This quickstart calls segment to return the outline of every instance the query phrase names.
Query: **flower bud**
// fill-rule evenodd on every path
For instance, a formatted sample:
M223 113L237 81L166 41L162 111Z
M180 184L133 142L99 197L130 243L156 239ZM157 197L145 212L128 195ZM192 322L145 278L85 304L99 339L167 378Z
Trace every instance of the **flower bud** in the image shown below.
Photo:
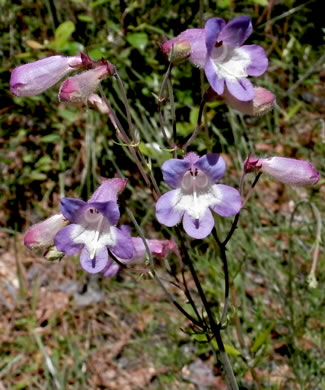
M189 41L185 40L181 40L173 41L175 40L170 40L161 45L161 49L168 57L168 59L172 64L177 65L188 59L191 53L191 46Z
M252 100L248 101L241 101L237 99L226 89L222 96L224 99L225 103L230 105L234 109L244 114L256 116L261 116L267 113L272 110L275 104L275 97L273 93L264 88L254 88L255 92L255 96Z
M261 172L268 174L277 180L283 183L298 186L307 186L316 184L320 178L320 174L311 163L307 161L281 157L274 157L258 159L249 156L244 165L245 172L250 172L254 170L258 170Z
M261 160L253 156L249 156L246 160L244 164L244 172L247 173L253 172L259 170L261 167L261 163L258 162Z
M58 55L56 56L52 56L30 63L19 66L14 69L11 74L10 87L11 92L16 96L31 96L38 95L54 85L70 72L82 65L82 60L80 56L68 57Z
M160 47L164 54L168 56L170 62L178 64L187 59L197 66L201 68L205 66L207 52L205 42L205 34L204 29L189 29L184 31L176 37L163 43Z
M93 69L83 72L75 76L71 77L64 81L60 88L59 95L59 100L62 102L68 102L74 104L85 104L90 96L94 93L102 79L111 74L112 70L108 64L102 64Z
M173 240L167 240L147 239L146 241L149 249L152 254L153 255L160 258L166 258L170 251L178 254L178 250L177 245ZM130 264L141 262L145 259L146 255L146 248L141 237L132 237L133 242L135 251L132 260L126 261Z
M44 255L45 258L50 261L54 261L61 260L65 255L65 253L57 250L58 249L54 246L50 246L49 248Z
M39 248L45 248L49 247L54 244L54 238L58 231L60 230L68 224L68 222L62 214L57 214L31 227L27 231L24 236L24 245L30 249Z

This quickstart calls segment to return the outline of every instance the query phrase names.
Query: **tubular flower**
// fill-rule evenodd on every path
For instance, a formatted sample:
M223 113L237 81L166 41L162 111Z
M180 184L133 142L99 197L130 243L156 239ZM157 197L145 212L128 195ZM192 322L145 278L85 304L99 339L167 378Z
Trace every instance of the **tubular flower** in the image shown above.
M188 153L183 160L177 159L172 159L168 160L163 164L162 169L164 180L174 189L161 196L156 205L156 216L159 222L170 227L175 225L182 220L184 229L188 235L194 238L202 239L209 235L213 228L214 224L214 220L211 210L222 216L227 217L236 215L240 211L241 205L241 198L239 192L232 187L221 184L216 184L217 180L221 179L224 175L226 168L224 160L217 154L208 154L201 157L201 158L194 153Z
M57 56L52 56L33 62L16 67L11 73L10 84L10 89L13 94L17 96L32 96L40 94L54 85L69 73L82 65L83 63L81 56L67 57L56 55Z
M310 162L302 160L282 157L258 158L250 156L245 162L244 167L245 172L259 171L268 174L277 180L283 183L298 186L307 186L316 184L320 178L320 174Z
M67 102L75 104L82 104L86 103L87 99L93 94L99 85L101 80L107 76L112 74L111 72L112 70L108 63L97 66L93 69L83 72L75 76L71 77L64 81L60 88L59 95L59 100L63 102Z
M120 262L126 265L137 264L141 263L145 260L146 256L146 250L145 246L141 237L131 237L129 228L126 226L121 226L121 230L130 236L133 244L134 250L132 258L129 259L117 258ZM146 242L150 251L152 255L161 258L165 258L171 252L178 253L178 249L176 243L172 240L168 240L146 239ZM110 278L116 275L120 270L121 266L112 260L106 265L106 266L102 273L104 277Z
M240 16L227 23L222 18L211 18L206 23L204 29L190 29L183 32L177 37L162 44L162 50L168 54L173 46L178 46L181 42L188 41L191 46L191 51L188 57L190 61L201 68L204 68L206 76L211 86L217 94L222 95L226 87L231 95L241 101L249 101L253 99L255 95L254 87L247 78L249 76L260 76L265 72L268 66L268 61L264 49L257 45L242 45L252 33L252 26L250 17L246 16Z
M45 220L34 225L28 229L24 236L24 245L30 249L39 248L45 248L49 247L54 244L54 238L57 232L68 224L68 222L62 214L57 214L50 217Z
M81 265L88 273L97 273L103 271L111 260L109 256L108 249L119 258L128 259L132 258L134 249L132 241L128 234L119 229L115 226L119 220L120 214L117 202L117 193L123 189L126 184L126 180L120 179L112 179L104 181L87 202L81 200L70 198L65 198L61 199L61 211L64 217L72 223L61 230L56 234L54 241L58 250L63 252L67 255L74 255L81 251L80 258Z

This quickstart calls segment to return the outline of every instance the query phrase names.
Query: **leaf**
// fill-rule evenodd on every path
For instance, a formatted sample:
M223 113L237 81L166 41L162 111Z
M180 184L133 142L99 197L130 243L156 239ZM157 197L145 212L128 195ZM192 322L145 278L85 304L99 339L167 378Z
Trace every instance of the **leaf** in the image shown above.
M127 39L128 42L135 48L139 50L144 50L148 42L148 36L147 34L143 32L138 32L140 33L136 33L128 34Z
M61 48L64 44L70 37L71 35L75 30L75 26L73 22L71 21L66 21L59 25L55 32L55 37L54 46L57 48Z
M217 3L218 8L228 8L231 4L231 0L219 0Z
M42 142L47 143L58 143L60 141L61 137L57 134L49 134L43 137L42 138Z
M241 352L239 351L234 347L228 344L224 344L224 347L227 354L233 356L237 356L241 355ZM219 350L217 343L214 338L212 341L213 346L218 350Z
M43 181L47 179L47 175L45 175L45 174L38 171L32 171L30 175L30 179L33 180L39 181Z
M268 4L268 0L252 0L252 2L258 5L265 6L269 5Z
M267 328L262 330L257 336L251 348L250 347L251 352L255 353L265 342L267 340L270 333L274 326L274 325L273 321Z
M93 23L94 21L94 20L91 16L83 14L82 15L78 15L78 19L81 21L89 23Z

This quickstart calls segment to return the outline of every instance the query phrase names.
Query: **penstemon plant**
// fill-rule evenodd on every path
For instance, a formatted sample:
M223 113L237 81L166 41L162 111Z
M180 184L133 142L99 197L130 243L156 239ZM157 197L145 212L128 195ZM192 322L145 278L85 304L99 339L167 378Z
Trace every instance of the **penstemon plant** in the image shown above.
M158 96L158 109L162 133L171 156L161 167L163 179L171 189L161 195L160 187L139 147L139 136L130 114L130 109L123 83L115 66L105 60L95 61L85 54L72 57L52 56L15 68L12 73L10 83L11 92L17 96L32 96L42 93L72 72L79 72L63 81L58 96L60 101L82 107L95 109L109 118L122 145L127 147L134 162L138 168L145 185L151 189L155 207L156 218L163 225L173 228L173 237L169 239L148 239L130 209L126 208L129 221L134 225L138 235L132 238L130 226L119 225L120 215L118 196L127 184L127 178L119 177L104 179L88 201L63 197L60 202L60 212L29 228L24 237L24 243L29 249L42 248L46 258L53 260L76 255L80 257L81 267L90 274L99 274L110 279L132 264L144 263L144 269L134 269L135 272L149 272L165 292L168 298L192 325L192 332L203 334L221 361L229 388L233 390L238 389L238 384L223 341L223 332L227 325L227 316L230 287L227 253L227 246L237 227L241 211L248 201L260 177L264 173L283 183L298 186L315 185L321 176L310 162L275 156L263 158L248 156L243 166L237 189L219 182L226 175L226 163L223 157L215 153L208 153L200 156L195 150L188 152L195 137L200 137L205 104L213 100L220 100L245 115L264 115L276 105L273 93L263 88L253 86L247 76L260 76L268 69L268 60L263 48L257 45L243 45L253 31L249 16L239 16L227 23L221 18L209 19L203 28L188 29L176 37L161 44L161 50L168 57L169 65ZM166 132L166 121L162 107L168 99L171 104L173 117L175 113L171 83L171 71L174 66L181 65L183 61L189 61L203 70L210 85L203 95L197 125L193 132L182 145L178 139L176 117L172 121L173 133ZM217 249L215 256L221 259L224 271L224 300L221 313L215 313L210 304L191 256L191 242L192 238L202 240L211 235L216 244ZM173 252L181 267L182 280L174 273L175 283L184 293L191 310L168 291L168 287L154 263L153 256L164 259ZM104 94L101 83L107 77L114 77L119 85L128 125L126 130ZM229 231L222 238L215 225L215 217L234 218ZM194 297L183 274L187 269L191 275L198 294ZM245 178L252 173L256 174L252 183L245 192Z

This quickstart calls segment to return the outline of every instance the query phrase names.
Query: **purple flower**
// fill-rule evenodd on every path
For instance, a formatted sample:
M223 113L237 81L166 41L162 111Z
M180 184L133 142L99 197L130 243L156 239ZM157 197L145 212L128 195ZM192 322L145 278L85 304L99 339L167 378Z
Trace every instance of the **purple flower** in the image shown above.
M87 71L81 73L75 76L71 77L64 81L60 88L59 95L59 100L63 102L67 102L75 104L84 104L97 88L99 85L101 80L107 76L112 74L112 69L111 64L105 63Z
M259 171L266 173L282 183L299 186L315 185L320 179L320 174L310 162L302 160L282 157L258 158L251 156L245 161L244 168L245 172Z
M230 105L234 109L242 113L243 114L257 116L261 116L267 113L273 109L276 100L274 94L264 88L259 88L261 87L255 88L254 86L255 95L253 99L249 101L243 101L236 99L233 95L232 96L226 88L222 96L226 104Z
M260 76L265 72L268 66L268 61L264 49L257 45L242 45L252 33L252 26L250 17L246 16L239 16L227 23L222 18L212 18L207 21L204 29L190 29L183 32L177 37L163 44L162 49L165 53L169 53L172 47L176 46L185 41L189 42L191 46L191 50L189 55L187 54L190 61L201 68L205 68L205 73L212 88L220 95L224 94L225 88L237 99L241 101L249 101L253 99L255 95L254 87L247 78L249 76Z
M156 205L156 216L159 222L170 227L175 225L182 220L184 229L188 235L194 238L202 239L209 235L214 225L214 220L211 210L222 216L227 217L233 216L237 214L241 207L241 197L238 191L232 187L221 184L215 184L217 180L221 179L224 175L226 168L224 160L217 154L209 154L205 155L200 158L194 153L188 153L183 160L179 159L172 159L168 160L163 164L162 169L164 180L174 189L161 196Z
M10 89L13 94L17 96L32 96L40 94L57 83L70 72L82 65L82 56L66 57L58 55L56 56L52 56L33 62L16 67L12 72L10 82Z
M129 228L126 226L121 226L121 230L128 234L132 241L134 249L133 256L129 259L125 259L117 257L120 262L126 265L137 264L141 263L145 260L146 256L146 250L145 246L141 237L131 237ZM168 240L146 239L146 242L150 251L152 255L161 258L166 258L169 252L173 252L178 254L178 249L176 243L172 240ZM103 276L109 278L114 276L121 270L121 266L112 260L106 265L106 267L102 272Z
M88 202L71 198L65 198L61 199L61 211L64 217L72 223L61 230L56 234L54 241L58 250L63 252L67 255L74 255L81 251L80 258L81 265L88 273L97 273L103 271L111 261L108 252L108 248L117 258L131 259L133 255L134 249L132 241L129 235L115 226L120 218L120 214L117 202L117 193L123 189L126 184L126 180L120 179L105 180L92 196Z

